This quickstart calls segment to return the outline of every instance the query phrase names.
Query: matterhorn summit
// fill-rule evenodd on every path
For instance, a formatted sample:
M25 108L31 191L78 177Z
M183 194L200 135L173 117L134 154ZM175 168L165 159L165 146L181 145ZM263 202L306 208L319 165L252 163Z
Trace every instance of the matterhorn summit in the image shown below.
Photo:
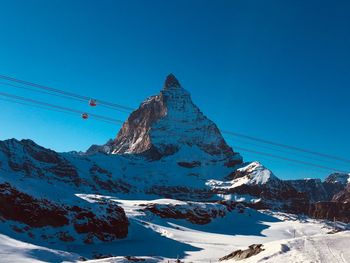
M188 151L194 152L202 158L206 155L211 159L227 160L231 165L241 163L241 157L232 150L225 141L216 125L204 115L196 105L192 101L190 93L184 89L174 75L170 73L165 80L164 86L159 95L151 96L141 103L138 109L134 111L123 125L112 145L110 152L114 154L141 154L146 156L152 160L157 160L176 153L188 154Z

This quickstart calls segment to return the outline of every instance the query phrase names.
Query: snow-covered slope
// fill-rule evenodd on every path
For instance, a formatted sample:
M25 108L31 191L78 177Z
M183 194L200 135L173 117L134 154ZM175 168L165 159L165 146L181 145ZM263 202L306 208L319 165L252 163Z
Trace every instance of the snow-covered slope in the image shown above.
M79 192L109 194L117 193L128 198L155 196L185 200L218 200L222 199L241 200L245 199L249 202L263 204L262 208L274 204L276 209L281 207L294 209L298 206L302 208L307 207L305 197L297 192L293 187L276 177L273 173L257 162L249 163L237 168L225 166L225 161L208 161L208 154L196 146L183 145L176 153L164 157L158 161L149 161L147 157L136 155L109 155L103 154L85 155L70 153L59 154L39 146L28 140L19 141L13 140L8 140L0 143L0 155L2 159L1 168L8 176L0 176L0 181L8 182L25 192L44 198L57 200L59 195L53 195L47 191L48 185L65 188L67 192ZM26 180L26 184L22 184L23 180ZM197 161L198 156L201 161Z
M79 255L67 252L34 245L29 243L23 242L17 240L2 234L0 234L0 249L1 253L0 262L7 263L13 262L18 263L28 263L51 262L74 262L80 259Z
M293 262L312 263L316 262L325 263L334 263L338 262L345 263L349 262L350 258L350 251L348 248L348 243L350 239L350 231L344 232L328 235L321 235L298 237L298 238L276 241L264 244L263 247L264 251L247 259L238 261L244 263L254 263L259 262L264 263L287 262ZM238 262L233 260L223 261L224 262Z
M240 206L232 207L230 213L225 205L219 204L210 204L181 201L171 199L139 200L126 200L111 196L91 195L80 194L79 197L90 203L112 202L123 208L130 222L129 233L126 239L109 243L84 245L78 244L63 244L60 250L49 248L49 244L38 247L21 243L18 248L14 245L9 249L7 243L12 242L17 245L17 241L6 237L0 240L0 245L5 247L4 251L12 253L12 258L24 259L28 262L60 262L65 259L68 263L74 261L79 257L91 259L93 257L101 258L106 257L106 259L94 260L90 262L133 262L126 259L131 256L137 259L144 259L148 262L163 262L174 261L177 257L186 262L218 262L218 259L237 249L243 249L254 243L263 243L272 260L271 254L275 254L276 250L270 250L270 241L278 244L292 242L297 239L310 239L319 235L326 239L330 235L326 234L332 230L332 225L325 222L314 220L304 217L269 211L260 211ZM214 211L223 211L204 224L193 223L186 218L174 218L165 214L160 214L149 209L155 206L165 208L176 207L175 211L179 211L183 214L190 211L202 217L198 212L202 210L210 214ZM27 245L29 249L38 249L36 254L22 248ZM349 260L348 254L344 254L344 259ZM328 263L333 261L318 261ZM281 262L277 260L268 262ZM58 259L51 256L56 255ZM71 251L66 253L61 251Z

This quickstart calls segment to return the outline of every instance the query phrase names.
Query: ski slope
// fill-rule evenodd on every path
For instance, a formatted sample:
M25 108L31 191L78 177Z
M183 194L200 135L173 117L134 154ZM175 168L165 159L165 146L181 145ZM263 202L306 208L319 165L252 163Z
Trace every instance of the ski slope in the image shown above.
M318 262L331 263L346 263L350 262L350 251L348 247L350 240L350 231L347 231L328 235L305 236L288 240L283 240L267 243L264 246L265 250L259 254L247 259L239 261L243 263L252 263L259 262L263 263L282 262L305 263L314 263ZM226 262L238 262L233 260L225 261Z

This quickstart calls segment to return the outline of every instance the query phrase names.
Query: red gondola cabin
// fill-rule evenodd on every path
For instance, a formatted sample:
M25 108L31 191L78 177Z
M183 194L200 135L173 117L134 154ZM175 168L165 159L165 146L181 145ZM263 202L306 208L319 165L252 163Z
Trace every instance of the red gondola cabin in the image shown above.
M81 116L83 119L88 119L88 117L89 117L87 113L82 113Z
M90 99L89 101L89 105L94 107L95 105L96 107L97 103L95 99Z

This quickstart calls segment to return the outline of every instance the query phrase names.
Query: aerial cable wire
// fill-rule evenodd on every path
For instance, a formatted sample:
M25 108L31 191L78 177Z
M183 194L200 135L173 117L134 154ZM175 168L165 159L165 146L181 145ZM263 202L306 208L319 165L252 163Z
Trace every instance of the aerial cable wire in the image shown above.
M339 161L343 162L350 163L350 160L342 157L332 155L310 150L303 148L280 143L267 140L239 133L226 130L220 130L221 133L226 134L232 136L239 137L254 141L261 143L272 145L277 147L284 148L294 151L302 152L308 154ZM66 96L86 101L90 99L90 97L72 93L42 85L19 79L3 75L0 75L0 79L5 79L3 80L11 81L22 84L31 86L37 88L65 95ZM101 105L108 106L118 110L123 109L127 112L134 110L130 107L105 101L97 100Z
M72 112L74 113L81 114L85 113L85 112L69 108L52 104L31 99L19 96L6 93L2 92L0 92L0 95L5 97L19 100L27 102L32 103L39 105L57 109L59 110ZM124 122L120 120L107 117L100 115L90 113L86 113L90 116L95 118L100 119L107 121L118 123L124 123Z
M340 157L313 151L306 149L288 145L270 141L242 134L224 130L221 130L222 133L234 136L245 138L251 140L257 141L263 143L272 145L293 150L310 154L320 156L324 158L327 158L345 162L350 163L350 160Z
M291 167L301 168L316 172L324 174L326 170L324 169L322 168L317 168L308 166L308 165L296 163L294 162L288 162L288 167L293 166ZM288 161L268 156L249 152L250 157L251 156L254 156L258 158L261 158L262 161L260 162L264 162L263 160L273 161L274 163L279 162L280 162L284 163ZM327 170L328 171L335 172L332 170ZM244 152L243 150L242 152Z
M59 89L53 88L46 86L27 81L7 76L3 75L0 75L0 78L5 80L14 82L34 87L40 89L65 95L69 97L76 98L87 101L91 99L91 97L61 90ZM98 104L103 104L114 108L127 110L132 112L133 108L109 102L103 100L95 99L100 103Z
M265 149L289 155L296 155L302 158L306 158L314 161L321 162L325 162L329 164L338 165L339 165L339 163L335 163L334 160L326 159L316 158L313 156L308 156L301 153L285 150L283 149L270 147L267 145L255 143L251 141L242 139L243 138L235 138L231 137L228 138L228 142L231 138L232 140L231 144L242 143L248 145L254 146L256 147Z
M53 93L45 90L32 88L26 86L22 86L6 82L0 82L0 85L13 87L25 90L32 91L40 93L54 96L63 98L72 99L82 102L87 102L87 100L76 97L74 97L58 93ZM101 104L99 105L110 109L111 109L126 113L130 113L130 111L129 110L121 109L109 106L110 105Z
M323 169L328 170L344 173L350 173L347 171L341 170L331 167L325 166L304 161L290 158L272 154L259 151L251 150L246 148L240 147L234 147L237 149L243 151L266 156L275 158L287 161L312 166Z

